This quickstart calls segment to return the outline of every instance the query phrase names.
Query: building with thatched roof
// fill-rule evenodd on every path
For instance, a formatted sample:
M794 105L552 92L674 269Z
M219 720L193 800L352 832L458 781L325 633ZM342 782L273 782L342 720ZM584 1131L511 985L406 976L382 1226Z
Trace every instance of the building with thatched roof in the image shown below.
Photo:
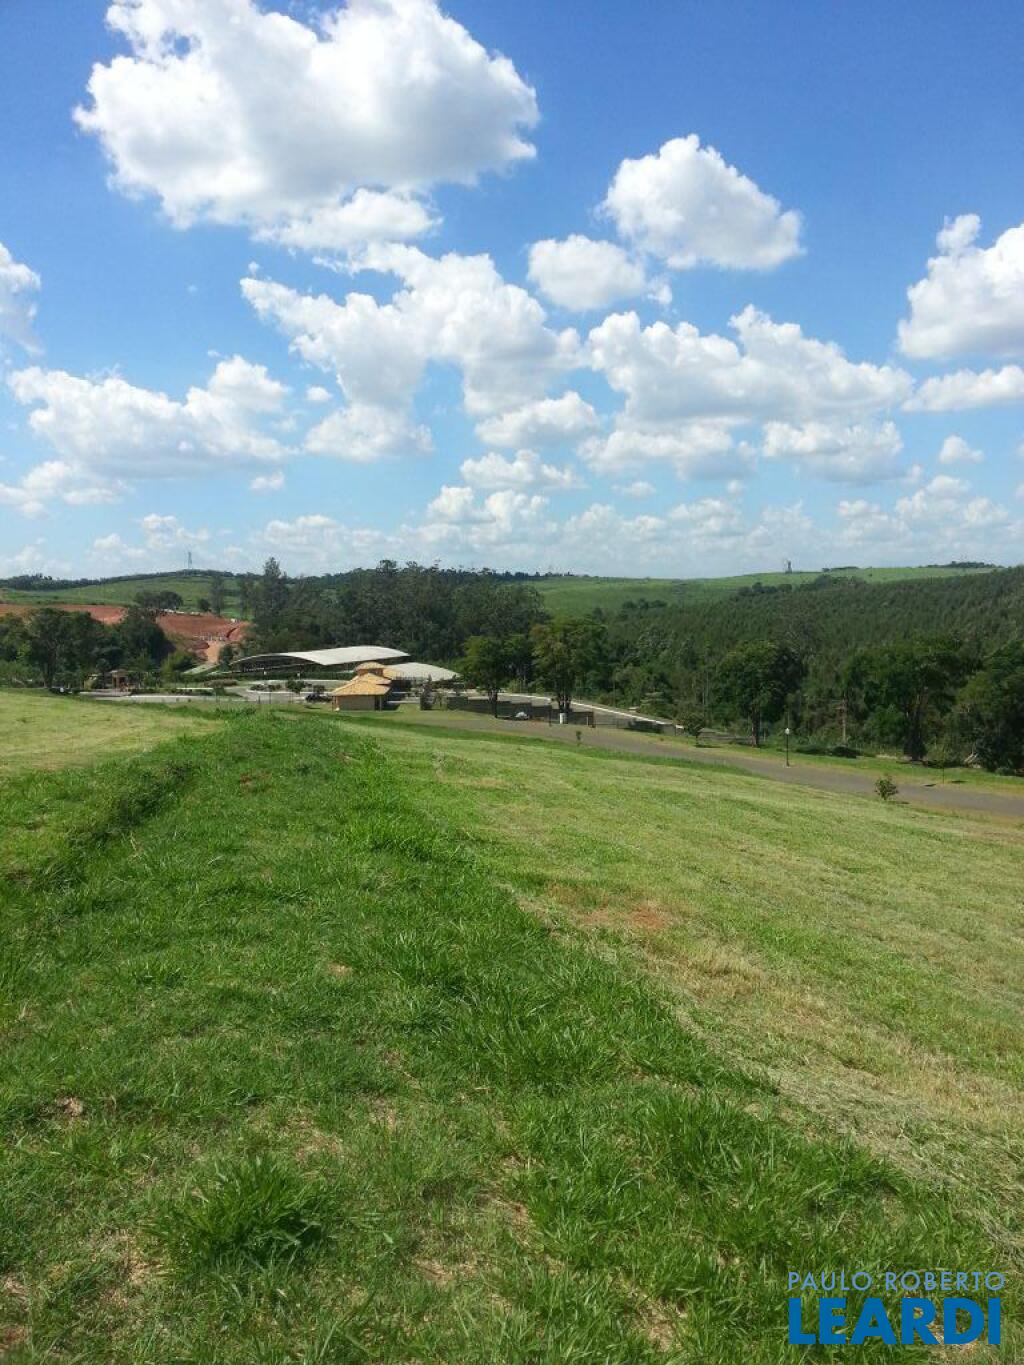
M382 710L390 696L392 688L391 680L372 674L364 674L351 679L331 692L333 710L345 711Z

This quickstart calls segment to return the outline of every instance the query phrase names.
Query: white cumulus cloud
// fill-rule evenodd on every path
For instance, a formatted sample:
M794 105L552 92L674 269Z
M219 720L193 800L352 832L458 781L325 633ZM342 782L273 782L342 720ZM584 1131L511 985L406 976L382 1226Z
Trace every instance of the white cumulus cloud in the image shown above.
M280 491L285 486L285 477L283 471L277 470L270 474L254 476L249 485L250 490L254 492L265 493Z
M604 474L618 474L649 462L664 462L672 466L680 478L724 478L748 470L750 455L746 447L737 445L727 427L721 423L681 422L668 429L651 429L623 423L606 436L592 438L581 447L580 456L595 471Z
M550 239L535 242L530 249L528 270L529 278L547 298L557 305L572 311L585 311L603 309L617 302L643 294L648 287L644 268L621 247L611 242L594 240L574 233L562 241Z
M577 363L579 339L573 328L557 332L547 326L544 308L525 289L504 282L488 255L466 257L453 252L436 259L413 247L391 245L367 248L356 264L361 268L396 276L403 284L388 302L380 303L371 295L351 291L341 303L326 295L306 295L271 280L249 277L240 282L244 295L263 319L276 323L299 354L312 365L334 372L348 401L406 410L430 360L451 363L461 370L466 410L479 418L509 411L542 397L553 380Z
M210 532L205 528L190 530L174 515L151 513L139 519L148 549L164 551L182 547L187 548L204 546L210 539Z
M984 456L981 450L971 447L965 439L958 435L952 434L945 438L938 454L938 462L945 466L960 464L979 464L983 462Z
M904 405L907 411L956 411L1013 404L1024 401L1024 367L1017 365L1007 365L997 369L988 369L981 372L963 369L946 375L932 377L922 383Z
M290 233L294 245L334 246L346 238L367 207L350 197L362 187L404 193L440 182L471 182L481 171L504 168L534 154L524 135L539 118L535 95L506 57L490 54L432 0L358 0L322 11L314 26L250 0L113 0L106 21L129 50L94 66L88 83L88 101L74 113L80 127L99 139L111 163L114 183L127 194L155 194L172 221L183 227L202 219Z
M309 432L305 441L305 448L312 453L360 463L370 463L384 457L427 453L433 448L431 433L425 426L413 424L403 413L372 404L354 403L347 408L330 414Z
M780 422L768 422L764 428L763 452L767 458L791 458L798 465L827 480L838 482L865 483L897 477L902 471L898 460L904 444L894 422L845 424L830 422L813 421L799 426Z
M849 361L837 344L806 337L796 323L777 323L750 305L729 321L737 340L704 333L685 321L672 328L660 321L644 329L636 313L612 314L590 332L586 345L592 366L604 374L612 388L626 395L625 416L635 423L662 423L688 419L807 421L818 418L856 418L886 409L908 397L911 377L897 368Z
M210 472L217 468L265 460L278 460L286 453L278 440L263 429L262 420L279 413L288 389L270 376L265 367L236 356L219 362L206 386L190 388L183 402L156 391L133 386L119 376L91 379L36 367L14 372L8 382L17 401L32 408L28 423L35 434L52 446L62 459L110 475L139 478Z
M600 421L593 407L576 392L570 390L558 397L539 399L482 421L476 427L477 436L487 444L505 447L544 447L575 443L600 428Z
M543 486L554 489L572 489L582 486L582 480L568 468L543 463L535 452L523 449L508 459L493 451L479 458L464 460L459 470L467 485L483 489L520 488Z
M33 518L44 515L54 502L60 502L70 506L84 506L115 502L125 493L125 485L119 481L102 479L78 462L65 460L49 460L31 468L14 484L0 483L0 505L12 506L22 517Z
M666 142L657 153L621 162L601 207L614 222L621 236L676 270L689 269L702 264L745 269L771 269L800 254L801 216L793 210L783 211L779 202L726 162L715 148L701 145L698 135L693 134Z
M15 260L8 248L0 241L0 339L9 338L30 352L38 350L33 328L36 312L35 298L41 287L40 276L28 266Z
M908 289L910 316L899 324L899 344L905 354L918 358L942 358L971 354L999 357L1024 354L1024 223L1006 230L988 249L975 244L982 225L977 215L967 214L947 222L937 238L938 254L928 260L927 275Z
M371 242L405 241L423 236L438 225L438 220L421 201L407 194L360 188L349 200L312 209L302 217L280 225L259 230L257 238L308 252L325 251L347 252Z

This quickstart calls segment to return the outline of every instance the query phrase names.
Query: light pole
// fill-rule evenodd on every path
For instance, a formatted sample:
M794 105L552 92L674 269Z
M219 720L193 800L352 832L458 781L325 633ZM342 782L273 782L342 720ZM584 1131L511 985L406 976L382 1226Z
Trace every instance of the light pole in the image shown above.
M790 728L787 724L785 728L785 766L790 766L789 750Z

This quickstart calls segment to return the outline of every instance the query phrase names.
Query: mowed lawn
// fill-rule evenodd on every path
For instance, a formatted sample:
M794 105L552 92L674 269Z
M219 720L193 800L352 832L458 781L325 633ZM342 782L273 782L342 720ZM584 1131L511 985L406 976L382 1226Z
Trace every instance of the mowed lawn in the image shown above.
M183 1362L443 1361L768 1363L845 1357L785 1345L788 1270L988 1267L1008 1271L1005 1347L970 1359L1019 1359L1020 900L1020 831L786 788L737 774L329 715L224 714L146 753L61 772L32 771L4 779L0 1034L0 1348L13 1360ZM955 1349L919 1347L900 1358L956 1359ZM91 708L63 710L65 726L93 724ZM893 1358L877 1343L859 1348L864 1361Z
M469 736L380 717L353 720L401 761L403 779L430 808L456 823L502 879L549 922L581 927L656 976L692 1022L736 1058L765 1064L785 1090L910 1167L955 1173L962 1164L984 1163L987 1176L1016 1198L1024 1106L1024 822L927 811L775 783L755 776L589 751L587 730L577 751L526 739Z
M190 707L125 705L73 697L58 698L47 693L0 689L0 775L16 773L31 769L57 769L91 763L117 755L139 752L173 736L205 731L207 718Z

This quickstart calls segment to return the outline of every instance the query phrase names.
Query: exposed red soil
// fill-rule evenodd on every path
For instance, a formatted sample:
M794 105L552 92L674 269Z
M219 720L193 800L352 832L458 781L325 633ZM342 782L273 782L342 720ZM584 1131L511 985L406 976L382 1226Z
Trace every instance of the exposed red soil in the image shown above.
M238 645L242 642L249 623L207 613L164 612L158 615L157 622L176 646L188 650L209 662L216 662L219 651L226 642ZM95 619L107 625L114 625L122 619L125 609L119 606L71 603L52 603L60 610L87 612ZM26 615L42 605L0 603L0 615Z

